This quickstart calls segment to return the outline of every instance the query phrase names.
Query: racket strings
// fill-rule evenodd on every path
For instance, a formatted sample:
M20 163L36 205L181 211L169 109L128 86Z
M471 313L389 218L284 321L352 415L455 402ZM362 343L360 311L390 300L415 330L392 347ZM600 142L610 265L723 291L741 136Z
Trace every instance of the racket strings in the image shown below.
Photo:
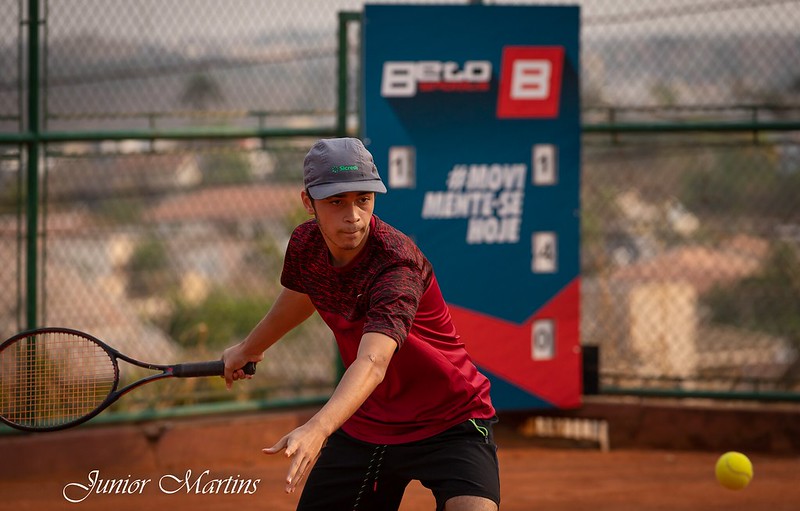
M10 422L24 427L35 428L57 427L69 423L90 413L98 407L114 389L117 371L114 360L101 346L89 339L67 332L48 332L22 338L8 346L0 354L0 416Z

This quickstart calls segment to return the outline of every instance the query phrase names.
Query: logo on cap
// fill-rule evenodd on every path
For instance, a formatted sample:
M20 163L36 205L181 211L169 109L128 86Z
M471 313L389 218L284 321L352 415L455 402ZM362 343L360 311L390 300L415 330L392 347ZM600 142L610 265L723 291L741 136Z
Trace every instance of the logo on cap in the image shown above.
M357 171L359 166L355 165L341 165L339 166L334 166L330 168L331 172L336 173L352 171Z

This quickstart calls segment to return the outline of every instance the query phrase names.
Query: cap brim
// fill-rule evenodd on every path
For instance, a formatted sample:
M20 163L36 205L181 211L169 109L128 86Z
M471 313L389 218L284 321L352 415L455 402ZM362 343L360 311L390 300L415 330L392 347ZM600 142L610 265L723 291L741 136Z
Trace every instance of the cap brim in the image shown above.
M335 195L352 192L365 192L386 193L387 189L381 180L368 180L366 181L340 182L315 185L308 188L308 192L314 200L320 200Z

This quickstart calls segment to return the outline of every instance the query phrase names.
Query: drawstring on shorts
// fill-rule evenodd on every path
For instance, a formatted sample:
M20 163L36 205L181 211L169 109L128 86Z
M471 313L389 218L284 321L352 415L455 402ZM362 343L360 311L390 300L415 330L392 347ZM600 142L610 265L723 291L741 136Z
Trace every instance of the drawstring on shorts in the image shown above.
M357 510L361 498L370 480L373 482L373 492L377 492L377 480L387 445L376 445L372 453L365 477L359 490L353 507L353 511Z
M485 442L489 443L489 431L487 427L481 426L477 423L475 419L469 419L469 423L470 421L476 429L484 438Z

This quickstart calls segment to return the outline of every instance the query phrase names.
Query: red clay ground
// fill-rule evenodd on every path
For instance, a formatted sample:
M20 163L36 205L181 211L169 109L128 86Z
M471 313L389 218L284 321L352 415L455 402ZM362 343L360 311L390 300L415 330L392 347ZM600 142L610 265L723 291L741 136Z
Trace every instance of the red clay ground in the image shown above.
M120 511L167 508L173 511L208 509L220 510L293 510L299 494L285 495L281 488L288 464L285 459L261 455L260 450L306 419L310 411L302 411L121 426L83 427L61 433L0 436L0 510L68 510L94 511L113 509ZM499 431L503 510L594 511L733 511L794 511L800 508L800 456L750 453L756 471L752 484L742 492L723 489L714 479L713 468L719 452L613 449L606 453L590 448L543 447L510 432ZM190 469L195 477L206 470L211 470L207 478L261 479L253 495L165 493L158 488L158 480L165 475L183 476ZM91 470L100 470L100 477L120 479L152 479L139 495L90 495L83 501L72 505L61 494L66 485L73 482L86 483ZM433 499L425 489L415 483L408 488L401 510L433 510Z

